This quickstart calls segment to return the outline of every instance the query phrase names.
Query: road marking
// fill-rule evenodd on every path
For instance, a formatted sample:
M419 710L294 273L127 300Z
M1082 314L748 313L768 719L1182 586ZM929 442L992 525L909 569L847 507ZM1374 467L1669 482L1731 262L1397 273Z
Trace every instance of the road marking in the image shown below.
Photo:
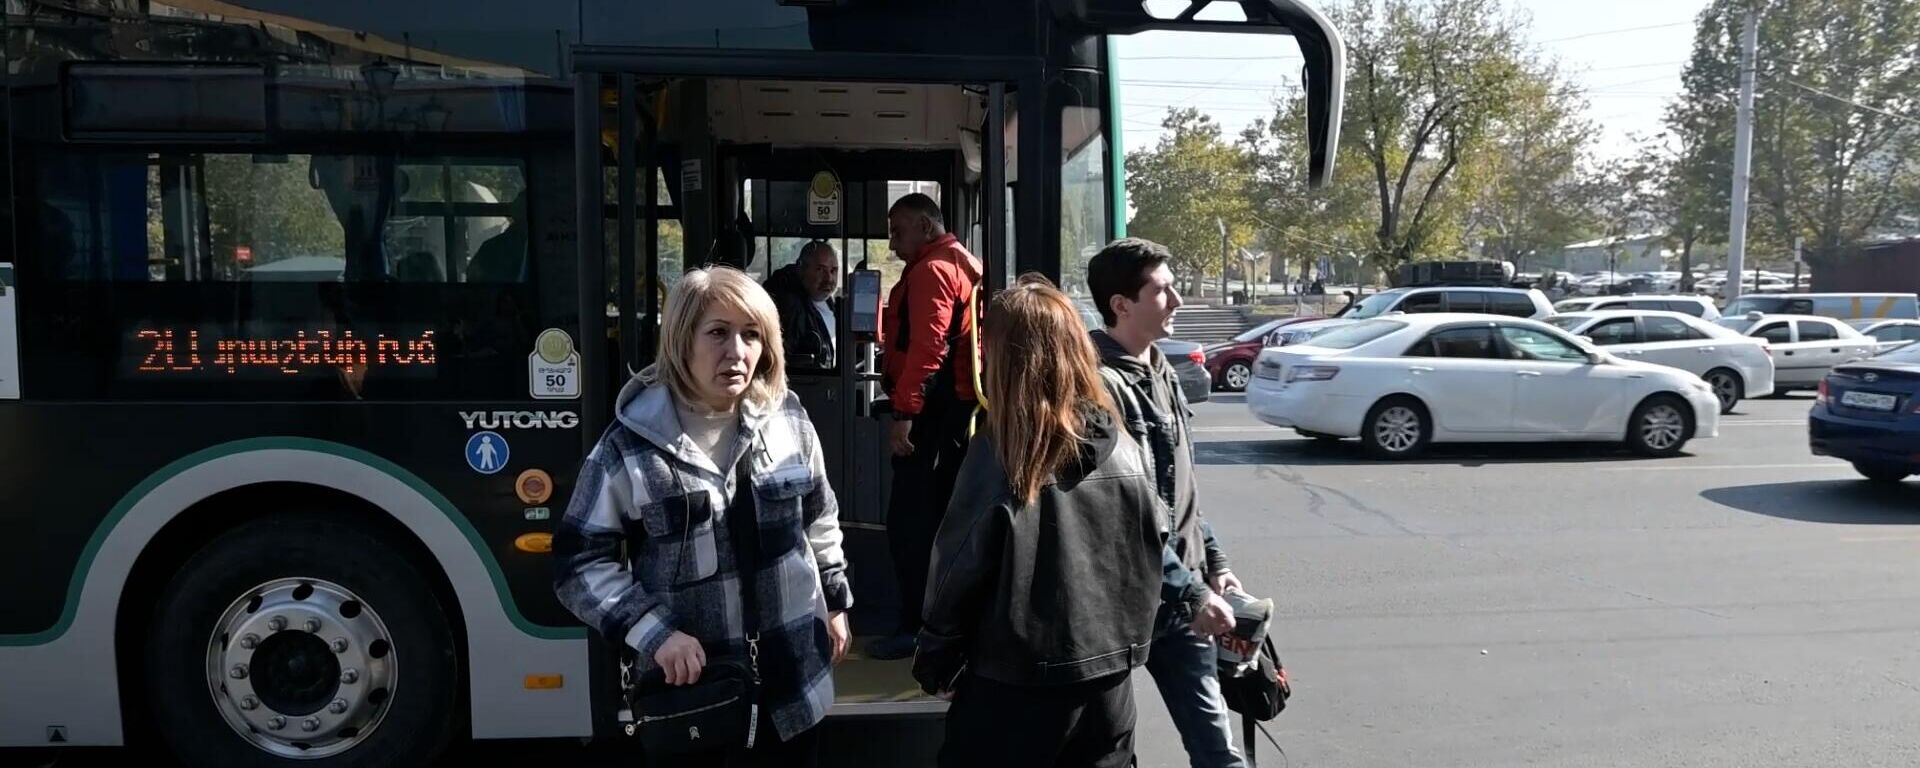
M1599 471L1614 472L1680 471L1762 470L1805 469L1853 470L1851 465L1843 462L1824 463L1772 464L1719 465L1670 465L1662 466L1640 465L1625 467L1602 467Z
M1920 541L1920 535L1910 534L1900 534L1896 535L1840 537L1839 541L1845 543L1865 543L1911 541Z

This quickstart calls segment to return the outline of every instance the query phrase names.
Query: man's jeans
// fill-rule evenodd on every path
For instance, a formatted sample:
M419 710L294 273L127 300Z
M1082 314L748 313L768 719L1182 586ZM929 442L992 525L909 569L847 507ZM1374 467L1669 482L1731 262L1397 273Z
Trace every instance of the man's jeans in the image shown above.
M1232 744L1233 723L1219 686L1217 674L1217 645L1193 633L1190 624L1169 606L1163 604L1156 622L1157 631L1146 666L1157 687L1189 757L1192 768L1246 768L1243 754Z

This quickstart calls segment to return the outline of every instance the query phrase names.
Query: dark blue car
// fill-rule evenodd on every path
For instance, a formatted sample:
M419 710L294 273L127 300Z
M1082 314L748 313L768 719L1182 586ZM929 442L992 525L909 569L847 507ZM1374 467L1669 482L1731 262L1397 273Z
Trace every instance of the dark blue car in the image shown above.
M1819 385L1817 400L1810 414L1810 444L1813 454L1849 460L1863 476L1876 482L1897 483L1920 471L1920 345L1911 345L1863 361L1840 365L1832 369Z

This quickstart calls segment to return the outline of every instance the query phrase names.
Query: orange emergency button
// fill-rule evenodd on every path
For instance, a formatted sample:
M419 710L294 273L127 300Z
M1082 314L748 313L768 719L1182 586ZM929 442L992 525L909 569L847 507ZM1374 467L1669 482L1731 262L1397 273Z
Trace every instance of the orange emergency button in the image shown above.
M543 504L551 497L553 486L551 478L545 471L538 469L528 469L519 475L515 484L516 495L528 506L537 506Z
M514 544L516 548L524 552L533 553L549 553L552 549L552 533L527 533L516 538Z
M524 688L531 690L547 690L564 688L564 676L559 674L527 674L524 679Z

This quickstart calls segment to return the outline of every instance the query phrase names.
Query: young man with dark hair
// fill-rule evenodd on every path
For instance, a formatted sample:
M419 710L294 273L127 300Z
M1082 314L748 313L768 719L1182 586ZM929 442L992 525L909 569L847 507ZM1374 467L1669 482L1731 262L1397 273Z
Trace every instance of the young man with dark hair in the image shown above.
M888 539L900 590L901 612L895 635L870 642L866 655L879 659L907 658L915 653L934 539L953 493L959 467L967 452L968 432L977 403L973 375L977 344L968 309L983 273L983 263L946 231L941 208L929 195L917 193L904 196L889 209L889 247L907 266L888 297L883 316L884 383L889 393L893 420L890 435L894 472L887 514Z
M1146 449L1159 495L1169 508L1169 539L1163 554L1162 600L1147 664L1194 768L1243 768L1245 759L1232 742L1232 721L1218 682L1216 637L1234 628L1233 610L1220 593L1241 587L1196 503L1188 412L1176 373L1153 342L1171 336L1174 313L1182 304L1167 264L1171 254L1163 245L1131 237L1108 244L1088 263L1088 284L1106 329L1091 331L1102 360L1101 374L1136 442Z

